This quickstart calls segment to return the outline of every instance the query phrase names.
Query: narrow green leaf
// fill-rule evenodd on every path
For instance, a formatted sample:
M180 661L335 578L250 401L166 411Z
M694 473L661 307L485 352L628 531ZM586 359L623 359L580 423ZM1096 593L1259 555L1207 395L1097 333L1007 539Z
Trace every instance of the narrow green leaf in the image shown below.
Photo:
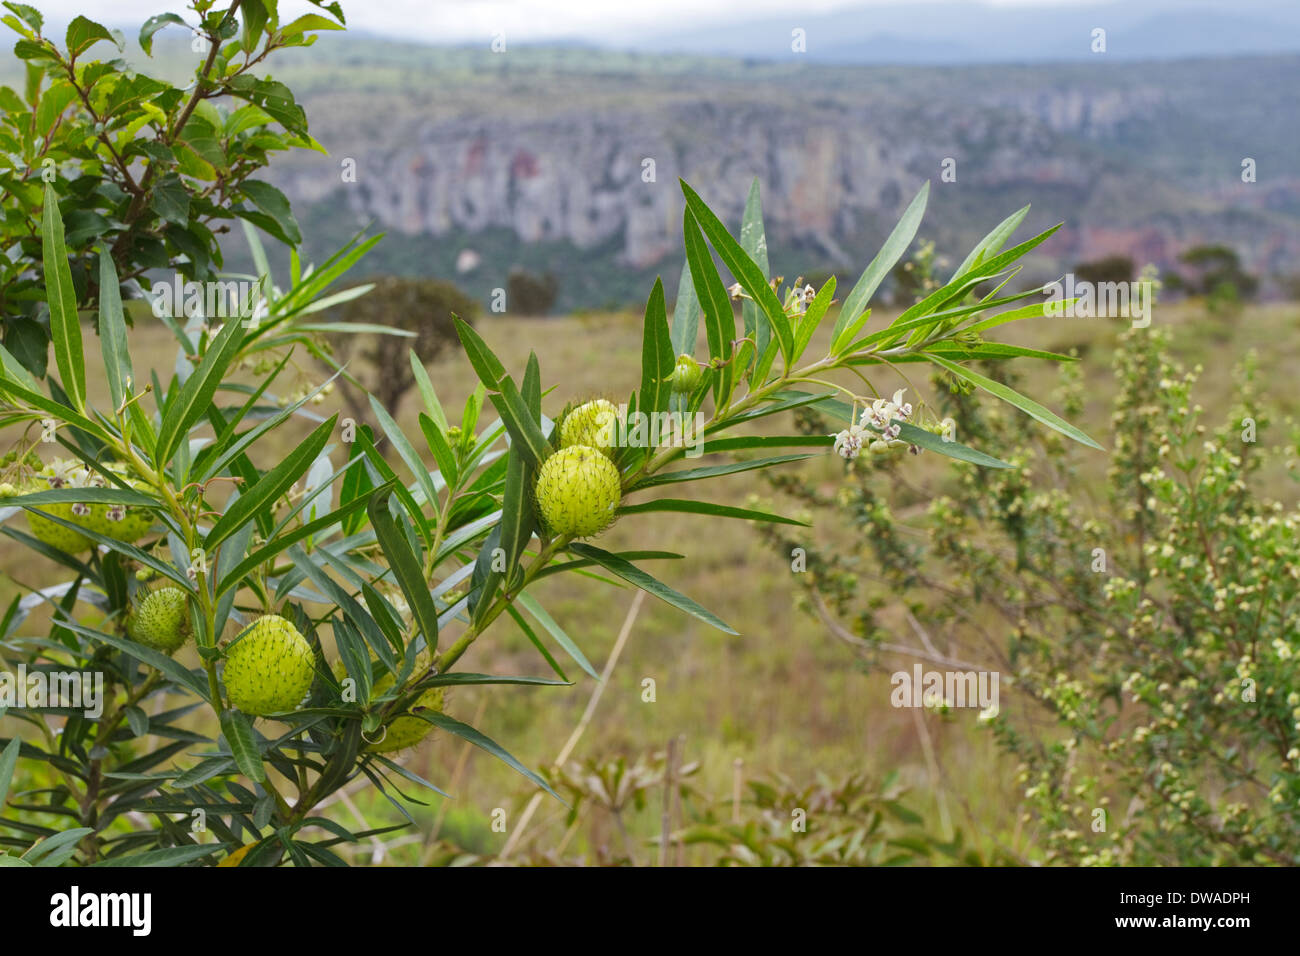
M676 591L624 559L590 545L575 543L570 545L570 550L582 557L590 559L615 575L642 589L675 607L726 633L734 634L738 633L719 618L689 598Z
M206 857L223 848L221 843L199 845L177 846L147 851L141 853L107 858L91 865L95 867L174 867Z
M725 465L714 466L671 472L663 472L652 475L636 483L635 490L665 484L695 480L739 473L806 459L812 456L805 454L793 454L733 463Z
M663 290L662 281L657 278L646 306L644 320L642 355L642 377L639 399L639 411L648 414L666 410L671 392L671 381L675 359L672 349Z
M798 319L795 331L795 342L791 362L796 362L803 353L827 312L833 299L836 286L836 280L833 275L818 292L803 316Z
M736 279L755 301L771 322L772 329L788 362L793 351L794 340L789 318L763 272L746 253L702 200L683 180L681 186L688 205L711 244Z
M953 273L952 279L962 276L979 261L989 256L998 253L1026 216L1031 207L1026 205L1005 219L989 233L976 245Z
M41 228L46 299L50 315L51 337L62 384L76 410L81 411L85 409L86 389L85 367L81 329L77 311L77 303L64 240L64 228L53 186L47 182L44 189L44 203Z
M524 592L516 596L515 603L524 609L548 631L576 663L593 679L599 680L599 676L582 651L563 629L531 594Z
M157 437L155 457L155 465L162 468L170 461L180 442L187 439L189 429L205 414L230 365L237 354L242 340L242 320L232 319L226 322L208 348L198 366L182 386L179 393L166 410Z
M243 774L258 783L263 783L266 779L266 772L254 738L251 722L247 716L236 710L222 710L220 717L220 723L223 735L229 745L238 767Z
M739 238L741 247L760 270L765 279L770 278L770 271L761 200L760 181L755 177L751 184L744 210ZM771 338L771 324L767 316L752 299L742 300L742 317L745 334L753 340L755 353L762 356Z
M470 362L484 386L491 391L497 390L499 383L506 375L505 368L486 343L468 323L458 317L454 317L455 327Z
M523 765L495 742L474 728L438 712L424 710L412 715L425 720L437 727L470 742L503 762L564 804L564 802L538 774Z
M618 515L627 515L656 512L675 512L697 514L702 514L808 527L808 523L766 512L687 499L658 499L648 502L623 506L618 509Z
M1057 416L1039 404L1023 396L1006 386L990 379L968 368L956 364L938 356L926 354L931 361L958 377L973 383L1006 402L1020 409L1033 418L1080 443L1099 450L1104 450L1100 445L1080 430Z
M445 435L449 428L445 413L423 363L414 349L410 349L409 356L412 370L427 413L431 419Z
M514 444L518 446L526 457L527 464L533 468L540 468L541 464L550 454L550 448L541 430L540 423L532 414L511 378L505 376L499 382L500 391L490 396Z
M683 263L680 276L672 323L671 336L674 355L688 354L693 355L696 350L700 309L690 271L689 260Z
M120 295L120 287L116 269L106 247L101 244L99 248L100 276L99 331L104 361L105 373L114 409L120 408L127 395L128 383L133 382L133 369L126 337L126 326Z
M735 329L735 317L726 291L703 236L689 206L684 210L683 227L687 261L697 297L704 314L706 337L710 359L723 362L730 358ZM713 376L713 391L715 402L720 402L722 394L730 395L730 366L725 366Z
M210 553L226 538L264 509L271 505L307 472L329 439L337 420L337 413L319 426L281 462L261 477L256 484L243 490L211 528L204 540L204 548Z
M367 509L376 538L388 561L393 573L431 652L436 649L438 641L438 615L417 555L413 553L388 508L388 495L377 493L371 496Z
M928 200L930 183L928 179L910 203L901 218L873 260L866 268L845 300L833 329L832 340L832 353L836 354L845 342L850 340L851 334L845 334L846 328L861 316L879 285L894 267L910 245L922 220Z
M390 414L372 394L369 402L381 428L403 462L411 472L429 504L436 507L438 494L429 471L412 444Z
M0 808L4 805L12 779L22 741L15 736L0 754Z

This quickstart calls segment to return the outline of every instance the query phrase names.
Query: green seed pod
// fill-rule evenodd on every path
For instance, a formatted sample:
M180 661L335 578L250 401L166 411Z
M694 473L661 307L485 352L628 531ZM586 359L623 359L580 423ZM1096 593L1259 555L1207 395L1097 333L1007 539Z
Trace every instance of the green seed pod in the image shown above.
M166 586L151 591L142 598L127 618L127 633L131 638L144 645L167 654L172 654L186 643L191 633L188 599L184 591L178 587Z
M368 752L389 753L409 748L420 742L435 728L432 724L420 717L408 714L392 719L383 736L365 748ZM435 687L424 691L412 706L412 710L419 708L439 713L443 712L445 701L445 688ZM389 673L380 678L373 686L371 695L372 699L380 696L393 686L395 675ZM428 669L430 660L427 651L417 656L413 673L420 674ZM331 669L340 682L348 676L345 665L339 659Z
M228 647L223 678L230 704L247 714L261 716L295 709L310 689L314 673L314 657L310 645L291 623L279 615L266 615L254 622Z
M613 523L617 506L621 498L621 479L618 469L598 450L589 446L575 445L560 450L545 461L541 467L535 489L535 496L540 516L552 535L584 537L599 533Z
M598 399L583 404L571 410L565 417L561 425L561 447L585 446L604 451L613 447L619 410L607 400Z
M677 357L672 376L671 388L674 393L688 395L694 392L701 380L703 372L701 368L691 355L684 353Z

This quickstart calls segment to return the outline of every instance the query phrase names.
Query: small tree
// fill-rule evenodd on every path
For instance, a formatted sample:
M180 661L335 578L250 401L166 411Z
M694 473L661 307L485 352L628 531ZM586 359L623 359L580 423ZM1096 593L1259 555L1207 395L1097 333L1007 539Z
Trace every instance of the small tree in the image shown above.
M337 318L346 326L353 325L381 329L385 331L341 335L337 340L341 360L353 355L362 359L368 368L351 376L362 383L358 391L346 392L349 405L358 421L371 418L366 392L385 409L395 411L408 391L415 386L416 380L410 355L413 351L420 365L427 366L439 358L447 348L458 346L453 318L458 316L467 322L474 322L479 305L448 281L423 278L384 277L371 281L367 293L337 309Z
M554 306L558 292L558 279L550 273L539 276L522 269L511 269L507 279L507 308L514 314L529 316L545 316Z
M1091 261L1080 263L1074 267L1073 273L1077 282L1098 286L1103 284L1126 283L1133 281L1135 274L1135 266L1131 257L1119 254L1115 254Z

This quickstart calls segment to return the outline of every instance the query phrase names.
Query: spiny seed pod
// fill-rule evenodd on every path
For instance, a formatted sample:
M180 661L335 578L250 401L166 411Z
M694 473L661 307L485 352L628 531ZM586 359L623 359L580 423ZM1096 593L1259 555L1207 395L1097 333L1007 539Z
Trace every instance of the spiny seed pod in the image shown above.
M74 502L42 506L43 511L100 535L133 544L150 531L154 517L148 510L117 505ZM95 488L110 487L110 482L102 475L73 460L57 459L25 482L21 490L25 493L56 489ZM27 519L33 533L37 538L65 552L74 553L91 549L95 545L90 538L47 518L27 512ZM128 487L143 491L148 488L144 483L128 477L126 467L120 464L108 464L107 468L119 476Z
M131 612L127 620L127 632L131 638L144 645L171 655L186 643L190 636L191 630L187 595L179 587L167 586L150 591Z
M700 383L702 376L702 369L691 355L684 353L677 357L672 375L671 388L674 393L687 395L693 393Z
M377 753L388 753L406 749L418 743L434 729L434 725L420 717L407 714L394 719L387 727L387 732L381 740L368 746L366 750ZM436 687L424 691L411 708L420 708L442 714L444 703L444 688ZM393 679L392 674L375 686L375 692L381 692L391 686Z
M388 753L406 749L415 745L434 729L433 725L422 718L408 714L392 719L383 736L367 746L366 750L377 753ZM445 688L435 687L424 691L411 706L410 711L419 708L439 713L443 712L445 701ZM379 679L372 688L371 699L379 697L392 688L396 675L389 673ZM417 656L413 670L413 674L422 674L429 668L430 659L427 651ZM345 665L341 660L335 662L332 669L336 678L342 680L348 676Z
M561 425L561 447L585 446L605 451L613 446L618 412L617 408L607 400L598 399L577 406L566 415Z
M68 554L74 554L90 550L94 545L91 539L76 531L41 515L28 511L26 516L29 527L33 535L42 542ZM40 505L41 510L55 517L76 523L84 519L82 515L74 514L73 509L79 506L72 503ZM33 493L42 489L34 487L28 490Z
M575 445L560 450L546 460L541 467L535 489L536 502L543 521L553 535L583 537L597 534L612 524L621 495L621 481L618 468L598 450L589 446Z
M314 673L314 658L310 645L290 622L277 615L266 615L254 622L227 649L223 678L230 704L247 714L261 716L295 709L310 689Z

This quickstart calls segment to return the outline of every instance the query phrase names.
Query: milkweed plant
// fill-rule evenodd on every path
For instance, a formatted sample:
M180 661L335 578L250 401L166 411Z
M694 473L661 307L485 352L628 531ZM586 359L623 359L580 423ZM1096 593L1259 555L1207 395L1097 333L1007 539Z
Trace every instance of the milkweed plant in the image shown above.
M995 469L1006 463L956 441L917 390L896 385L905 364L934 365L958 389L981 388L1080 443L1096 443L1044 407L970 368L969 360L1062 357L984 339L1003 323L1047 314L1042 288L1005 293L1022 257L1056 229L1006 248L1027 210L1009 216L976 245L950 279L888 323L872 322L871 297L912 242L926 206L927 183L841 303L832 277L821 289L784 283L769 269L757 182L749 193L738 241L689 185L683 184L685 262L671 319L660 280L645 303L640 382L608 383L628 400L554 407L537 354L509 371L481 333L462 320L456 330L478 382L455 421L429 371L411 354L420 400L417 431L400 428L391 409L370 398L375 428L315 412L345 368L307 389L293 384L293 358L302 351L332 363L326 336L360 330L319 318L331 304L366 289L332 290L376 240L356 241L314 269L292 252L290 283L279 289L254 236L256 292L237 315L165 320L178 345L174 369L138 369L129 305L148 277L123 278L114 249L136 198L107 188L113 169L143 189L149 174L111 154L134 148L147 167L178 146L165 119L118 128L116 110L183 111L176 89L137 81L121 61L84 62L81 38L114 39L82 17L69 28L69 54L60 54L21 4L4 4L44 57L27 60L34 70L83 86L64 108L92 110L103 130L58 153L57 174L43 180L35 243L20 244L20 273L39 293L55 362L35 371L8 347L0 348L3 533L58 577L13 598L0 620L4 671L27 674L0 702L0 840L3 864L341 865L332 847L363 838L318 809L341 787L363 776L409 819L410 790L442 791L404 764L404 754L431 735L469 740L549 792L545 779L453 713L456 686L573 684L548 644L598 679L581 649L531 593L538 580L583 572L593 588L612 578L639 588L713 627L735 633L722 619L645 568L678 555L648 549L608 551L592 541L611 525L665 512L797 524L766 511L660 496L674 486L782 466L817 454L880 455L926 450ZM202 93L257 96L258 83L221 87L248 52L285 36L266 0L219 8L194 4L210 47L195 78L205 124L225 130L234 116ZM206 168L171 161L176 186L151 205L179 218L181 194L202 196L185 211L187 225L243 202L220 187L221 162L234 164L239 131L207 145ZM468 653L495 629L518 628L540 652L553 676L496 675L463 668ZM755 435L745 425L805 407L840 418L839 434ZM104 239L92 248L69 249L69 220L93 194L101 196ZM240 204L238 216L259 227L289 214L270 202L276 217ZM296 116L270 117L303 146ZM1 140L0 149L32 153L42 145ZM65 696L99 686L97 706ZM27 690L45 682L52 693L38 701ZM296 247L294 230L279 227L276 237Z

